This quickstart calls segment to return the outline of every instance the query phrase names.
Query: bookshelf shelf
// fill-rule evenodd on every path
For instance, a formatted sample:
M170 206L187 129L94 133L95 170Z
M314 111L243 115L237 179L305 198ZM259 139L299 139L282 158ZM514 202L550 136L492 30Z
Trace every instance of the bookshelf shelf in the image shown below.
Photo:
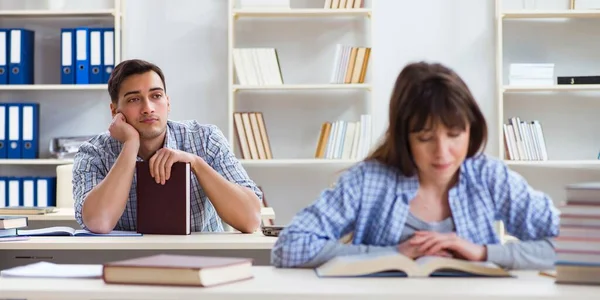
M564 49L554 49L564 42L553 36L550 40L558 44L551 46L537 40L538 33L542 40L547 33L537 32L547 26L536 24L536 19L585 18L600 18L600 10L503 10L505 0L495 0L496 89L497 95L498 154L508 165L523 167L595 168L600 166L600 160L596 160L599 151L593 142L587 143L590 138L579 138L578 133L583 126L578 124L571 128L564 128L573 122L588 121L586 108L576 107L571 97L583 96L575 93L600 91L600 84L557 84L557 77L577 75L575 63L562 61L560 55L569 51L587 47L582 41L572 41L563 45ZM575 35L570 27L560 27L568 22L552 22L554 31L563 34ZM532 54L530 46L540 47L536 51L545 51L544 57ZM533 19L533 22L509 23L509 19ZM581 157L581 159L556 159L569 156ZM583 55L580 64L587 64ZM531 82L541 84L530 86ZM546 100L554 103L546 105ZM574 93L564 95L556 93Z
M274 113L271 107L265 108L265 116L260 108L240 108L250 104L238 104L240 92L263 93L274 91L285 91L323 93L322 97L327 97L329 91L358 92L371 92L373 87L370 83L368 74L370 57L371 8L238 8L235 0L228 0L228 76L229 86L228 109L228 131L226 135L237 156L245 166L307 166L346 165L351 164L366 153L372 142L372 134L371 117L373 102L370 94L365 96L362 108L353 113L360 114L359 120L355 117L343 117L339 120L316 120L321 125L321 132L315 130L315 153L313 157L306 155L307 159L284 159L280 157L295 157L284 153L271 153L271 143L282 143L293 142L288 138L272 141L269 137L269 127L278 125L271 125L269 114L287 114L284 108ZM365 24L367 38L356 45L345 45L349 42L331 42L333 68L328 63L326 72L331 74L328 79L319 81L324 83L289 84L286 75L295 71L292 67L282 72L280 57L291 58L276 51L287 51L279 47L262 41L263 46L248 46L248 37L243 36L239 44L236 35L248 35L248 31L237 31L239 18L246 17L291 19L297 17L314 17L334 19L341 16L350 17L368 17L359 21ZM328 152L324 155L324 145L331 145ZM369 7L370 0L360 4ZM278 45L286 41L273 41ZM325 51L321 48L313 50L320 52ZM325 104L323 110L329 109ZM255 95L248 95L249 99Z
M279 167L281 166L304 165L349 165L353 164L357 162L357 160L335 159L267 159L263 160L241 159L240 162L245 166L264 166L266 167L271 166L275 166Z
M308 9L233 9L232 12L234 18L245 17L258 17L262 18L281 17L331 17L342 16L365 17L371 17L371 9L362 8L358 9L337 9L312 8Z
M254 86L246 85L233 85L233 91L242 90L326 90L341 89L345 90L352 89L358 89L371 90L372 86L371 84L284 84L280 85L263 85L265 86L258 85Z
M533 19L556 18L600 18L600 11L596 10L583 10L579 11L575 10L557 10L553 11L535 10L518 10L514 11L507 11L500 14L503 19Z
M0 165L53 165L72 164L74 160L70 159L53 159L47 158L49 159L0 159Z
M90 90L100 90L107 91L107 84L35 84L31 85L9 84L6 85L0 85L0 90L7 91L12 91L10 90L19 91L47 90L54 90L58 91L63 90L77 90L81 91Z
M600 160L558 160L536 161L523 161L509 160L505 160L506 164L510 166L527 166L550 167L582 167L591 166L600 167Z
M549 92L572 91L592 91L596 90L600 91L600 85L596 84L581 84L577 85L564 85L542 86L504 86L503 91L508 93L517 92Z
M76 17L110 17L114 16L117 12L111 9L101 10L78 11L80 10L73 11L51 10L0 10L0 17L17 17L21 18L28 17L53 17L57 18Z

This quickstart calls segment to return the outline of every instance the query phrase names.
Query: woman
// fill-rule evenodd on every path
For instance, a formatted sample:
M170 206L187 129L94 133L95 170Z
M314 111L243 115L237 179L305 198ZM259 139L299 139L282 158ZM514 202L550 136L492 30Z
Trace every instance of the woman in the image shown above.
M368 157L342 174L334 187L324 191L316 202L299 212L281 233L272 251L272 264L277 267L316 267L335 256L377 252L398 252L412 258L428 255L452 256L474 261L490 261L509 269L541 269L552 268L554 263L554 249L550 239L558 234L559 214L548 196L531 188L523 178L509 169L500 161L486 156L482 152L487 140L487 126L484 117L466 84L456 73L442 65L421 62L407 65L397 77L389 108L389 125L383 143ZM518 238L522 242L501 244L495 229L495 220L502 220L509 234ZM342 244L338 239L350 233L354 236L350 244Z

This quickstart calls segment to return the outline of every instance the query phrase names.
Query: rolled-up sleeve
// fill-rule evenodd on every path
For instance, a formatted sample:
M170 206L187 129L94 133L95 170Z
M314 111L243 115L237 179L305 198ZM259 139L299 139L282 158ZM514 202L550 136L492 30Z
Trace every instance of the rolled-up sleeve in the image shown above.
M263 194L254 181L249 176L238 159L235 156L227 140L220 129L214 125L210 125L210 133L208 136L205 147L207 152L213 159L211 166L220 174L229 181L248 188L252 190L261 202L263 198Z
M75 216L76 220L83 229L87 229L82 219L82 209L86 198L90 191L105 178L106 174L103 170L101 159L97 150L90 143L83 143L80 147L74 159L72 179L74 204Z

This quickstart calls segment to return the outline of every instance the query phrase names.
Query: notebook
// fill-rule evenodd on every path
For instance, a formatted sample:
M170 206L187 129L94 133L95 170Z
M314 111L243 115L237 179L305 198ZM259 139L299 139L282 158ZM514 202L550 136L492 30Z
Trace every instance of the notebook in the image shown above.
M191 167L189 163L177 162L172 165L170 177L164 185L157 183L150 173L149 168L149 163L145 161L136 163L137 187L137 233L149 234L185 235L190 234L190 193Z
M492 263L486 262L475 262L459 259L442 257L430 256L421 257L415 260L409 258L400 254L394 253L392 254L366 254L342 256L334 258L315 269L316 272L319 277L361 277L378 276L401 277L487 277L513 277L509 272Z
M252 267L253 259L245 258L200 256L160 254L121 261L107 263L103 264L103 279L105 283L112 284L170 285L175 286L195 286L206 287L224 284L253 278Z
M112 231L106 234L95 233L85 230L81 229L77 230L70 227L60 226L54 226L45 228L24 230L19 228L16 233L20 236L141 236L142 234L136 232L126 231Z
M48 262L39 262L0 271L0 276L5 277L15 277L38 278L101 278L102 272L102 265L86 264L56 264Z

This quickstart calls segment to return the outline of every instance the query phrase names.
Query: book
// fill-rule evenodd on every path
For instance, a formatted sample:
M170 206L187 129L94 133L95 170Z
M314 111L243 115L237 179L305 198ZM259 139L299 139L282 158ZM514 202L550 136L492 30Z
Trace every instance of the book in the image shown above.
M5 277L39 278L101 278L102 272L102 266L94 264L57 264L44 261L11 268L0 271L0 276Z
M513 277L509 272L494 264L489 262L474 262L460 259L432 256L425 256L414 260L400 254L362 254L358 255L339 256L332 259L318 267L315 270L319 277L360 277L379 276L402 277L504 277Z
M23 216L1 216L0 214L0 230L5 229L10 229L26 227L28 226L28 218Z
M155 255L107 263L103 264L103 279L105 283L112 284L170 285L177 286L193 286L208 287L253 278L252 267L253 261L249 258L220 257L164 254Z
M189 163L177 162L172 165L170 177L164 185L157 183L150 173L149 166L149 162L145 161L136 162L137 189L137 212L136 220L137 232L147 234L186 235L190 234L191 230L190 201L190 194L191 166Z
M30 229L26 230L20 229L17 230L17 235L20 236L141 236L142 234L134 232L128 231L112 231L106 234L95 233L85 230L81 229L77 230L70 227L62 226L52 226L54 227L49 227L37 229Z

